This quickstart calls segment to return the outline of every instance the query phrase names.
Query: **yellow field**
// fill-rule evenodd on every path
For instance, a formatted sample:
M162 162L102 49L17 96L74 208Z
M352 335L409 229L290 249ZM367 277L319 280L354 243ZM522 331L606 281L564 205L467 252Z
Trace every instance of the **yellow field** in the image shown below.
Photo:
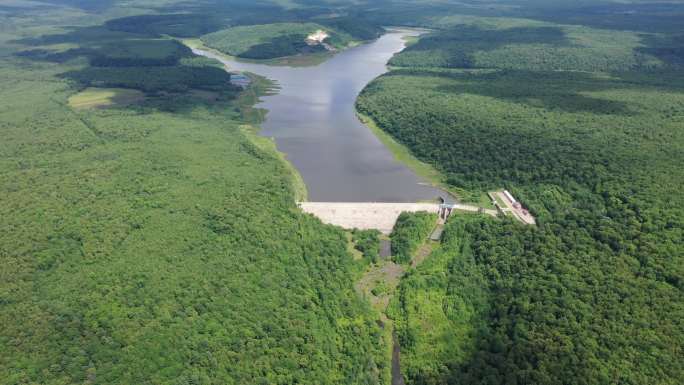
M70 97L68 102L71 107L77 109L82 109L103 108L129 105L143 100L145 97L143 93L137 90L116 88L94 88L90 87Z

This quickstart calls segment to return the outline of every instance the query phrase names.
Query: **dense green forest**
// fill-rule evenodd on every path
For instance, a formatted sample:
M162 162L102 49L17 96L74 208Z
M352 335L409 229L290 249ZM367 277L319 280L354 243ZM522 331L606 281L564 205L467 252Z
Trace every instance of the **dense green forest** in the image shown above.
M681 166L684 147L684 84L674 56L657 66L597 65L589 50L577 49L551 68L537 65L522 52L530 41L561 47L567 32L521 29L500 36L510 48L475 63L447 62L461 54L448 47L451 42L474 55L498 44L496 34L480 27L465 26L431 33L393 59L393 63L414 68L397 68L368 85L357 102L357 108L422 159L442 171L446 183L472 191L485 191L503 186L514 192L537 217L539 226L526 226L507 220L456 217L448 223L441 246L423 265L403 279L389 313L395 319L402 346L402 370L409 384L467 383L509 384L514 383L582 384L586 383L677 384L684 378L681 354L684 341L682 292L684 288L684 248L683 174ZM559 72L545 69L576 69L613 72ZM635 57L646 51L638 45L631 49ZM491 36L482 42L476 36Z
M149 39L167 24L139 24L152 32L128 31L120 21L91 25L93 17L85 11L57 6L30 8L0 12L0 129L4 138L0 146L0 228L0 383L5 384L242 384L387 383L384 341L367 304L353 292L354 265L345 233L301 213L295 204L292 176L269 141L256 139L246 130L241 106L248 102L229 84L230 76L216 63L194 56L172 39ZM146 97L132 106L72 110L66 100L87 86L132 88L146 92ZM199 91L217 95L210 102L190 95ZM115 18L124 10L112 9Z
M678 384L684 383L684 193L684 77L684 2L639 0L506 0L374 0L349 2L334 0L209 0L195 3L179 0L11 0L0 3L0 339L0 384L389 384L388 336L394 327L401 347L401 371L407 384ZM216 38L228 53L257 59L315 51L301 44L312 26L332 32L327 42L337 48L379 36L385 26L429 27L429 31L392 60L392 71L371 83L358 99L357 109L443 175L444 183L477 196L492 189L507 188L537 217L537 226L526 226L507 218L454 215L446 225L441 244L415 268L405 265L384 319L353 288L360 271L374 265L379 272L391 262L379 259L380 233L354 230L350 235L299 211L292 173L270 140L253 135L259 114L250 109L264 89L261 79L245 92L233 86L220 63L193 55L177 38ZM391 240L396 262L408 262L434 225L434 215L403 215ZM110 87L125 88L128 102L72 109L69 98L113 92ZM372 295L385 297L394 292L394 283L373 282Z
M573 26L560 26L531 22L527 25L520 23L512 28L502 22L482 25L480 23L464 24L426 36L393 58L389 64L404 67L490 68L504 68L530 70L621 71L635 69L651 69L672 65L680 65L684 63L682 52L673 51L667 56L666 52L678 43L662 39L654 46L647 46L642 42L647 39L658 40L657 35L645 35L632 32L612 31Z

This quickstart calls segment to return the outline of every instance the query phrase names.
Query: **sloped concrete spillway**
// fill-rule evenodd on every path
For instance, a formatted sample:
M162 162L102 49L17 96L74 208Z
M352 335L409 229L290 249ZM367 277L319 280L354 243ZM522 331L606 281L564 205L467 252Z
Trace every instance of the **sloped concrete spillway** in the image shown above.
M485 209L472 205L458 204L417 203L357 202L300 202L299 206L303 211L314 215L319 218L322 222L339 226L350 229L356 228L361 229L376 229L386 234L390 233L399 215L403 212L412 212L425 211L439 214L441 219L445 219L451 214L452 210L476 213L481 213L493 216L497 215L497 210Z
M266 118L262 125L261 135L274 138L279 150L287 154L288 159L298 170L306 183L309 200L331 202L415 202L433 200L440 196L447 197L446 193L429 185L404 165L395 160L390 152L365 125L359 121L355 113L355 101L357 96L370 81L387 71L386 64L393 54L403 49L405 36L416 35L420 32L408 30L392 30L375 41L340 52L319 65L304 67L275 66L230 60L202 50L195 50L195 53L221 60L230 70L252 72L278 82L280 89L276 95L266 96L257 106L268 110Z

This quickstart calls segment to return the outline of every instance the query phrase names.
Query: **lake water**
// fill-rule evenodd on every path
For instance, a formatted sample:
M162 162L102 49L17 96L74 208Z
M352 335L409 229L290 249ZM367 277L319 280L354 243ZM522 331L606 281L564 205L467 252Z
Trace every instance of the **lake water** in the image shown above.
M416 35L416 31L391 31L375 41L340 52L319 65L303 67L276 66L229 60L203 51L195 52L221 60L230 70L251 72L274 80L280 88L278 94L264 97L257 107L269 110L262 126L261 135L274 138L279 150L287 154L288 159L298 170L306 183L309 201L367 202L414 202L435 199L446 194L426 183L407 167L395 160L390 152L366 126L359 121L355 113L355 99L362 89L373 79L387 71L386 64L393 54L404 48L403 36Z

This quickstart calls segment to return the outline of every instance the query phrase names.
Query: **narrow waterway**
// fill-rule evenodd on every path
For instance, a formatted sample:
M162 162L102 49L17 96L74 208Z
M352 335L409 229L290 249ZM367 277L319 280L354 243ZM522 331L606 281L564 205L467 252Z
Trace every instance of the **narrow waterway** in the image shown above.
M358 120L354 105L357 96L370 81L387 71L386 64L393 54L403 49L405 36L416 35L416 31L402 30L392 30L375 41L340 52L319 65L304 67L276 66L231 60L202 50L193 50L198 54L215 58L223 62L230 70L251 72L275 81L281 89L277 94L264 97L257 106L269 110L262 126L261 135L274 138L278 147L301 174L307 187L309 201L366 202L414 202L435 199L446 194L428 184L407 167L395 160L392 154L367 127Z
M391 375L391 385L405 385L405 381L401 373L400 362L400 345L395 331L392 332L393 346L392 352Z

